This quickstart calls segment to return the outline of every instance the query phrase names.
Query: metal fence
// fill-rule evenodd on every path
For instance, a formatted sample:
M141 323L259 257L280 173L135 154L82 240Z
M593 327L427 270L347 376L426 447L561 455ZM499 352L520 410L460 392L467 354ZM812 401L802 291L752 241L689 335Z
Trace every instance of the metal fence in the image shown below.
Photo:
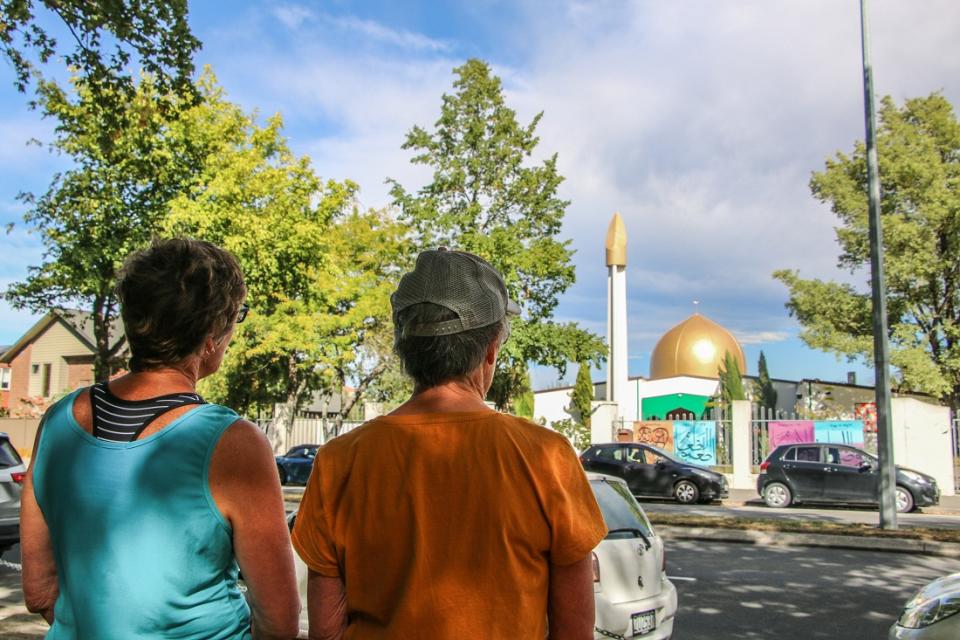
M338 433L335 433L335 420L316 418L296 418L287 440L288 446L294 446L304 444L323 444L331 438L345 433L361 425L361 421L346 421L342 422ZM257 425L265 432L271 422L270 420L258 420Z
M752 466L758 466L763 462L771 451L769 435L769 427L771 422L805 419L794 412L776 411L753 404L751 412L751 438Z

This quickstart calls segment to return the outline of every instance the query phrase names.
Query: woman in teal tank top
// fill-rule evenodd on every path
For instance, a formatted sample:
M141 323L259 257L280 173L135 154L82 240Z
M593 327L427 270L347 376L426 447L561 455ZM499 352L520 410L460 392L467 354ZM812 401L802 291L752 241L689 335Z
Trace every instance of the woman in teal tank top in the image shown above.
M72 393L48 409L36 441L22 500L21 537L24 595L29 609L44 616L52 625L47 637L55 640L157 638L200 639L293 638L298 632L299 599L282 498L271 448L258 428L223 406L207 404L196 394L196 381L217 371L236 324L246 315L243 278L233 256L209 243L179 239L159 242L129 258L119 278L117 292L131 356L130 374ZM249 591L246 600L237 587L238 568L242 570Z

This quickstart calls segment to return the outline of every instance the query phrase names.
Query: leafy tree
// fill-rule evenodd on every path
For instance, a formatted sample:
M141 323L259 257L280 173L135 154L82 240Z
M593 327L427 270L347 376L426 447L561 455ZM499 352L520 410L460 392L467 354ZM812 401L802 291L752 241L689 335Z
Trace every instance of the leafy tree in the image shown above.
M718 370L719 380L718 399L720 404L728 414L734 400L746 400L746 394L739 366L738 360L727 351L724 356L724 362Z
M590 440L591 434L589 427L571 419L563 419L563 420L551 422L550 427L570 440L573 447L580 453L591 444Z
M926 97L910 99L900 108L888 96L882 100L877 138L882 196L881 201L891 363L897 368L898 384L903 388L937 395L941 401L960 411L960 178L960 126L950 102L936 92ZM796 271L782 270L773 274L790 288L788 308L802 326L801 338L810 346L854 360L873 361L873 335L869 286L858 288L848 283L802 279ZM841 250L839 265L854 274L862 274L870 261L865 146L858 141L850 155L839 152L826 162L825 170L813 174L810 184L814 197L829 204L840 223L835 232Z
M402 227L379 211L359 212L356 208L354 183L319 180L306 157L296 157L284 141L280 115L272 116L262 128L237 106L226 101L212 83L204 83L205 103L182 116L177 124L184 139L202 140L207 150L196 189L185 191L171 201L166 233L191 235L214 242L232 252L242 265L248 288L249 320L240 326L221 371L203 388L211 397L239 407L276 402L278 406L268 433L278 449L283 448L298 409L316 390L340 394L347 380L356 378L357 394L345 399L342 416L348 412L384 367L374 362L367 370L357 348L389 320L389 296L398 274L397 258L402 248Z
M759 406L763 407L772 413L776 410L777 402L777 392L770 378L764 353L761 351L758 364L758 374L754 389L753 395Z
M556 154L536 166L528 163L539 140L534 133L542 114L538 114L527 127L519 125L514 111L505 105L500 80L491 74L488 64L473 58L455 70L454 93L442 97L441 115L431 133L417 125L409 132L402 148L416 152L411 162L433 167L432 181L413 195L393 179L391 193L405 220L416 230L421 247L445 245L475 253L487 259L503 276L511 296L524 307L524 317L513 320L511 339L503 347L490 397L500 409L507 408L525 389L528 361L558 368L562 373L570 360L598 362L606 355L602 340L572 323L561 324L550 321L559 295L575 281L569 241L557 240L567 203L556 194L562 179L556 168Z
M192 56L202 45L191 33L187 19L187 0L112 0L108 2L92 2L88 0L3 0L0 4L0 49L13 68L17 90L25 92L32 77L40 77L42 66L57 56L76 75L83 79L90 92L90 100L108 114L121 116L113 125L126 124L126 109L113 110L137 94L137 78L131 71L131 62L135 60L141 71L152 77L162 96L192 94L191 78L194 70ZM72 47L62 48L45 18L53 15L64 25L72 38Z
M52 151L70 158L73 166L53 178L47 191L39 196L26 192L18 197L30 207L24 221L38 233L45 248L41 265L28 267L27 279L10 285L4 296L15 307L44 312L52 308L76 307L91 313L96 344L94 371L96 379L104 381L119 364L110 347L117 341L109 335L118 311L114 290L116 273L124 258L132 251L145 245L160 227L169 200L193 181L201 154L195 141L170 139L170 110L180 111L185 105L175 96L165 96L169 107L165 115L157 107L161 95L153 77L143 76L130 102L123 102L123 118L136 124L118 129L104 113L85 77L76 77L70 92L53 82L41 81L37 86L38 106L45 116L56 119L55 139L49 144ZM104 136L111 140L108 150L100 143Z
M592 403L594 399L594 386L592 382L590 370L590 364L586 362L580 362L578 372L574 387L571 396L571 408L578 422L587 428L591 427L592 415Z

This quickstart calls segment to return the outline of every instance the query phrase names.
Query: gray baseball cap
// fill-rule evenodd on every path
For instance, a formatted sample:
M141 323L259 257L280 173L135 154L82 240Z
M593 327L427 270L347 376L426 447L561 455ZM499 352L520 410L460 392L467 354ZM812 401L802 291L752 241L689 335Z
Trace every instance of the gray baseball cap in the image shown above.
M427 302L445 307L456 314L457 318L440 322L426 323L404 328L404 334L411 336L430 336L449 335L490 325L500 321L507 315L519 315L520 309L516 303L510 300L503 280L498 272L487 262L476 255L460 251L451 251L443 247L436 250L428 250L419 254L414 270L403 276L397 289L391 297L394 322L398 313L413 305Z

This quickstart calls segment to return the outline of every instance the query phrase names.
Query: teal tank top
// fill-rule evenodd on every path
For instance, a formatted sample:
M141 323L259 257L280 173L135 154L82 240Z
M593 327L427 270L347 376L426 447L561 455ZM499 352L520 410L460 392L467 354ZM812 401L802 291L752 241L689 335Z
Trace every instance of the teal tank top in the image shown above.
M59 587L52 626L46 637L54 640L95 639L170 638L198 640L250 639L250 610L237 585L238 570L233 551L231 528L216 506L209 489L208 470L215 446L225 429L239 418L235 412L212 403L194 408L152 435L129 443L99 441L80 427L72 415L76 392L58 402L47 412L32 472L36 498L49 529L57 568Z

